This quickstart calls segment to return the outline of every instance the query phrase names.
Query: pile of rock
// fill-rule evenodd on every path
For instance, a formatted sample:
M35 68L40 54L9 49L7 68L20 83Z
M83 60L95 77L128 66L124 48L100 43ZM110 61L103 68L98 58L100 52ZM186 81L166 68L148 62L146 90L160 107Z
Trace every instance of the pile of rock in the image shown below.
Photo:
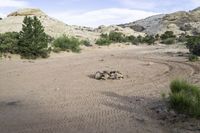
M95 73L94 78L98 80L119 80L124 79L124 78L123 74L118 71L105 71L101 72L99 71Z

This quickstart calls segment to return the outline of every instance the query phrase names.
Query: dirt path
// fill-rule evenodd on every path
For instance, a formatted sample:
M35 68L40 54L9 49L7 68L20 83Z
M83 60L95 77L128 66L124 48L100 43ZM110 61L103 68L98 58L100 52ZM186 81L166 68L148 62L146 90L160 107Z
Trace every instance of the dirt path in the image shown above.
M150 106L155 106L160 99L161 92L169 92L169 82L173 79L179 77L187 78L196 83L200 81L199 74L199 68L198 64L194 64L188 63L184 57L179 57L175 54L166 53L166 48L162 46L156 46L154 47L132 48L87 51L77 55L63 56L43 60L39 60L32 62L20 60L14 60L8 61L4 60L0 61L0 132L3 133L156 133L170 133L179 131L179 128L162 122L156 118L155 113L150 110ZM117 81L96 81L89 76L99 70L119 70L125 75L125 79ZM185 129L180 132L198 132L198 130L187 130Z

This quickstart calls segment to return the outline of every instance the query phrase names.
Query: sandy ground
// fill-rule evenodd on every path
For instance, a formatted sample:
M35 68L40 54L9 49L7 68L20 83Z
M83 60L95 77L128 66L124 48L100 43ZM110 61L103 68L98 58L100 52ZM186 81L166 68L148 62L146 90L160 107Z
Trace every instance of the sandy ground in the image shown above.
M160 114L151 109L162 103L161 93L165 93L169 92L169 84L171 80L179 77L184 78L198 84L200 83L199 69L200 67L199 63L189 63L185 56L187 50L180 48L159 45L157 46L135 46L120 48L93 48L85 49L81 54L68 54L64 53L50 57L49 59L32 61L13 59L6 59L0 60L0 132L3 133L189 133L191 132L200 133L200 124L199 120L186 118L181 120L177 119L171 121L167 119L160 118ZM125 75L125 79L114 81L100 81L92 79L90 75L102 70L118 70Z

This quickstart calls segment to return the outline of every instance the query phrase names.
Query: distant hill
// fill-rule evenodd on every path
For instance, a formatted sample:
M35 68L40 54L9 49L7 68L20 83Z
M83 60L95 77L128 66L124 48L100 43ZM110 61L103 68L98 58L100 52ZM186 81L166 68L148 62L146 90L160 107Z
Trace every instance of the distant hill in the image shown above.
M100 37L100 34L104 33L108 33L111 31L121 32L125 34L126 35L132 35L136 36L140 35L144 36L146 34L139 32L137 32L132 29L128 27L126 28L122 28L118 26L115 25L106 27L107 26L101 26L95 29L89 27L85 27L72 25L68 25L56 19L50 17L42 11L40 9L36 9L26 8L27 9L22 9L11 13L7 15L7 17L1 20L0 23L0 33L10 32L14 31L17 32L21 31L24 17L27 16L37 16L45 28L45 32L49 35L56 38L64 34L69 36L73 36L82 39L88 39L92 42L93 42L98 38Z
M101 26L95 29L88 27L84 27L72 25L68 25L56 19L50 17L42 11L39 9L31 9L29 8L23 9L10 13L6 18L0 19L0 33L10 32L14 31L18 32L22 29L22 25L24 17L27 16L37 16L40 20L45 28L45 32L51 36L54 37L58 37L64 34L68 35L69 36L74 36L83 39L88 39L92 41L94 41L99 37L101 33L108 33L111 31L121 32L125 34L126 35L132 35L136 36L140 35L144 36L145 34L149 34L153 35L165 33L163 32L168 31L172 31L177 35L179 35L183 33L190 34L195 34L200 33L200 7L188 12L184 11L181 11L169 14L162 14L149 17L148 18L129 23L117 25L107 26Z
M125 27L129 27L137 31L155 35L156 34L161 34L169 30L174 32L175 34L179 35L183 33L190 34L195 34L200 33L200 7L188 12L184 11L179 11L174 13L168 14L164 14L152 16L145 19L129 23L125 24L121 24L118 26Z
M22 9L15 12L11 13L5 18L0 21L0 33L9 32L15 31L18 32L22 29L22 25L24 17L27 16L37 16L40 20L45 28L45 32L51 36L53 37L57 37L62 35L64 34L81 38L86 39L86 38L93 39L97 38L100 35L97 33L93 32L93 29L91 28L82 27L78 26L73 26L67 25L64 23L60 21L50 17L42 11L39 9L32 9L28 8L26 9Z

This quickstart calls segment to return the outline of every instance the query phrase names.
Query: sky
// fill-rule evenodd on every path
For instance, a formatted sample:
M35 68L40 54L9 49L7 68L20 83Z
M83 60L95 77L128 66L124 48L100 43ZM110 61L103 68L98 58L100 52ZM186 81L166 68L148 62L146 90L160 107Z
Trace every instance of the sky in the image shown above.
M26 8L39 8L47 14L52 17L60 20L70 25L77 25L84 26L97 27L100 25L108 25L126 23L145 18L153 15L167 13L183 10L189 11L200 6L200 0L0 0L0 17L4 17L8 14L19 9Z

